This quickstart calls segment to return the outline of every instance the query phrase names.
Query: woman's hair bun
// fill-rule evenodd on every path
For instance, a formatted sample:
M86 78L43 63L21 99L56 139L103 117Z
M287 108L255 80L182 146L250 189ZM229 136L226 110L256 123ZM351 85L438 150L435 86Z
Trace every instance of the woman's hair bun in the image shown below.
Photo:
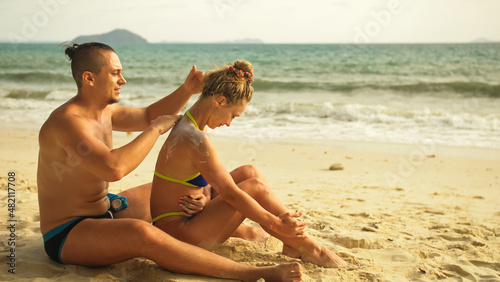
M241 70L244 72L254 73L253 72L253 67L251 63L247 61L241 60L239 60L234 63L234 67L239 70Z
M253 76L253 67L250 62L242 60L238 60L232 64L228 64L224 67L209 71L205 75L205 84L200 98L205 98L212 97L215 95L223 95L227 100L227 104L231 105L245 101L249 102L251 100L254 90L251 84L254 81Z

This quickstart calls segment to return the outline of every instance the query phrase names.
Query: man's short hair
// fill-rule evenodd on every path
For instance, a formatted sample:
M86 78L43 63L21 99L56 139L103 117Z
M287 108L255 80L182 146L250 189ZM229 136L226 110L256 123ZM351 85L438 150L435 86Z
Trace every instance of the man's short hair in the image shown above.
M73 77L77 85L78 89L80 89L82 85L82 75L85 71L89 71L96 74L99 74L102 68L107 62L102 54L102 51L107 51L116 52L113 48L103 43L96 42L92 42L80 44L69 42L67 47L65 49L65 53L71 62L71 68Z

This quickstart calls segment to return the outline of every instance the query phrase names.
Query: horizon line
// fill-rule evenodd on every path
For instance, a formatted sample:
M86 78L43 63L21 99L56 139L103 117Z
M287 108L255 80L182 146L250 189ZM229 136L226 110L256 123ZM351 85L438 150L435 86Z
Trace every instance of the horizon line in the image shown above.
M409 44L415 45L450 44L479 44L500 43L500 41L469 41L459 42L461 41L453 42L384 42L253 42L225 41L203 42L174 41L166 42L168 41L160 41L158 42L134 43L108 43L111 44L121 44L136 45L159 44L166 44L164 45L173 44L218 44L223 45L227 44L258 45L329 45L402 45ZM2 44L61 44L67 42L73 42L72 40L58 41L36 41L14 42L0 40L1 45Z

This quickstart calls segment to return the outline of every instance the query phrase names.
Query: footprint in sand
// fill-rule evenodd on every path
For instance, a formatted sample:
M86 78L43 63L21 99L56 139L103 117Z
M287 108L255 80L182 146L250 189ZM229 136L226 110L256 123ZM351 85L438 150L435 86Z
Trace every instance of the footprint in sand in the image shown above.
M461 280L465 278L466 279L472 281L481 281L480 277L477 274L474 266L467 265L461 264L450 264L448 265L444 265L442 268L443 275L444 274L450 278L456 278Z
M488 262L477 260L470 260L468 261L478 267L483 267L490 268L496 271L500 271L500 262Z
M350 233L337 234L331 237L330 239L334 244L343 246L343 247L351 249L353 248L370 249L380 249L385 248L387 244L386 239L381 238L373 233L363 232L348 232Z
M370 253L375 264L383 265L398 266L410 265L414 263L418 258L414 255L401 249L396 249L382 249L372 250Z

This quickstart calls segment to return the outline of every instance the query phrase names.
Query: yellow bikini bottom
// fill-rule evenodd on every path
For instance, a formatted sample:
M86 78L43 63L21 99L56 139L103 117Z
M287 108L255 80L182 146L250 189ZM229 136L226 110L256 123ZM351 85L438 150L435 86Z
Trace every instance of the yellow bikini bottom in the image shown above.
M178 216L178 215L182 216L184 215L180 212L167 212L169 213L165 213L158 216L153 219L152 218L152 222L153 226L155 222L163 218L171 216Z

